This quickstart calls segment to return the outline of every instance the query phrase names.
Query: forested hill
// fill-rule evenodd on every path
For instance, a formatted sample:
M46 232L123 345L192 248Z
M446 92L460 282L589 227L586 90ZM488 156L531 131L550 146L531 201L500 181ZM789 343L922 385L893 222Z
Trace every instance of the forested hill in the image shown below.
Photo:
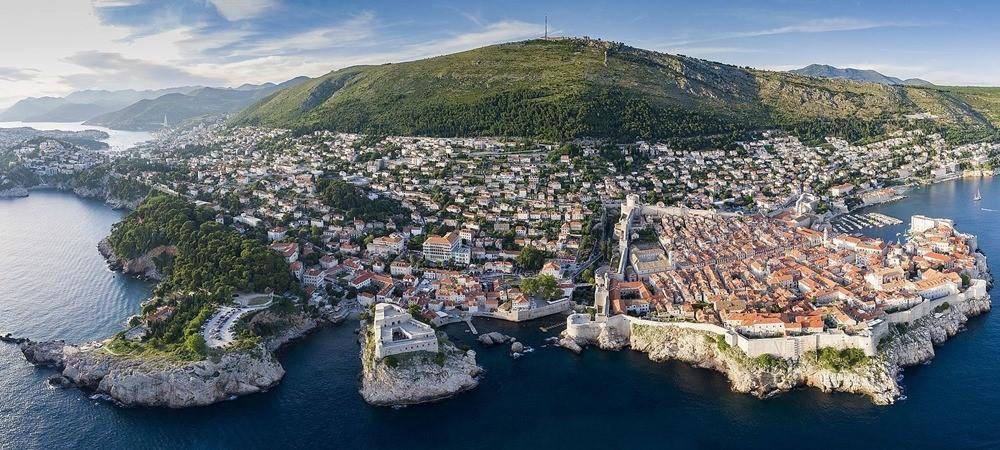
M905 120L904 115L928 112L940 126L992 130L994 125L959 95L925 87L883 85L845 80L811 78L783 72L761 71L687 57L637 49L615 43L586 39L555 39L500 44L459 53L410 62L345 68L278 92L242 112L233 121L238 124L254 124L307 131L316 129L408 135L463 136L514 136L558 140L580 137L614 138L622 140L679 138L716 135L736 136L745 131L776 127L835 132L851 139L881 133L887 125Z
M256 240L242 236L230 228L215 222L215 211L199 209L179 198L162 194L148 196L125 220L115 224L108 239L117 256L129 259L137 257L160 245L172 245L177 247L176 257L156 262L159 269L168 276L158 286L158 292L165 293L180 289L191 291L203 289L222 300L227 300L233 292L260 292L268 288L280 293L295 290L298 285L283 258Z

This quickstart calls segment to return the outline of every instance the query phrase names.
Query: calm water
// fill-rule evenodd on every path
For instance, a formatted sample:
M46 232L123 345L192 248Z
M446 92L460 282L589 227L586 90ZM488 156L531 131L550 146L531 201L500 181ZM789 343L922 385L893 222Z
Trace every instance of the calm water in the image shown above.
M499 329L538 349L520 360L511 360L503 348L484 349L473 344L487 373L480 388L445 402L396 410L366 406L356 391L359 364L352 324L323 330L280 355L288 373L282 384L271 392L203 408L180 411L117 408L88 400L80 391L48 389L43 381L50 372L29 367L12 346L0 346L0 447L205 448L503 448L692 448L802 446L826 448L872 444L915 448L1000 448L997 406L1000 402L1000 320L995 312L970 321L968 330L945 344L932 364L906 370L904 386L909 399L891 407L876 407L864 397L802 389L764 401L730 392L724 376L680 363L651 363L641 353L588 350L578 357L560 348L540 348L545 335L533 324L478 322L479 330ZM135 309L147 286L108 273L93 247L119 214L67 195L33 193L33 197L0 204L0 326L34 337L94 338L117 330L117 323ZM953 216L962 229L980 234L982 247L994 262L1000 261L1000 214L980 208L1000 209L1000 184L993 180L982 182L983 202L970 202L979 181L950 183L912 192L910 198L880 209L901 219L918 213ZM447 329L455 339L472 342L462 325ZM892 237L896 231L883 229L882 233Z
M18 122L0 122L0 128L8 128L29 127L38 130L52 130L73 131L96 130L105 132L109 134L109 138L103 141L109 145L111 150L124 150L132 147L139 143L151 140L153 136L151 132L115 130L100 126L89 125L85 125L81 122Z

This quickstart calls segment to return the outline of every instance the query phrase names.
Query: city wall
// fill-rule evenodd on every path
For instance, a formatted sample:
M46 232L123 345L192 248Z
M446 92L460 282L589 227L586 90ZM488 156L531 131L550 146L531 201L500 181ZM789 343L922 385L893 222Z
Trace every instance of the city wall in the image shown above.
M605 320L591 321L588 314L573 314L567 317L567 337L585 341L595 341L604 327L613 327L621 336L630 336L632 327L639 325L658 327L672 327L710 333L723 336L728 344L739 348L751 358L767 354L788 359L796 360L806 353L829 347L837 349L856 348L860 349L867 355L871 356L877 354L877 346L882 337L891 330L888 325L898 323L910 323L934 313L935 309L945 303L955 306L959 306L970 299L979 299L987 296L987 286L985 280L974 280L971 286L964 292L933 300L926 300L905 311L887 314L885 319L872 327L870 334L849 335L837 332L828 332L797 336L789 336L770 338L748 338L722 326L704 323L680 322L668 322L645 319L622 315L610 317Z
M564 312L572 309L572 302L566 298L540 307L523 310L514 310L507 312L499 311L491 313L481 312L483 313L472 313L476 316L489 317L516 322L526 321Z

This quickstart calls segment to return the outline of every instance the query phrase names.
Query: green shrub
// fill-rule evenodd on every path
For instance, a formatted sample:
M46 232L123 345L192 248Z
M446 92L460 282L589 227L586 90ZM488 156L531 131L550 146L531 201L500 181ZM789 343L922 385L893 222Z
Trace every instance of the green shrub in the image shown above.
M782 358L769 354L763 354L752 359L754 365L768 369L780 369L787 368L787 361Z
M847 369L853 369L868 363L870 359L861 349L856 348L836 349L827 347L819 350L818 355L818 359L821 366L830 370L839 371Z

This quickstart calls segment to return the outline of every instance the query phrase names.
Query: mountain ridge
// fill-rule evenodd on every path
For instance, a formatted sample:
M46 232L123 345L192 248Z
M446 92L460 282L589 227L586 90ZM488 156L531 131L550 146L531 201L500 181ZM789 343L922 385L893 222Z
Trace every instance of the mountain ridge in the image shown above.
M176 123L199 116L234 112L275 91L305 81L308 77L297 77L282 83L244 84L234 88L220 88L200 86L185 86L148 90L84 90L72 92L64 97L31 97L23 99L0 113L0 121L47 122L83 122L89 125L100 125L115 129L152 130L160 127L166 114L170 123ZM159 114L159 120L152 120L150 114Z
M895 77L885 75L877 71L869 69L843 68L822 64L811 64L805 67L788 71L795 74L815 77L845 79L891 85L926 86L935 86L933 83L919 78L902 79Z
M67 122L84 121L95 116L117 110L144 99L154 98L167 94L177 92L189 92L199 87L196 86L182 86L173 88L142 90L87 90L75 91L63 97L29 97L21 100L0 113L0 120L9 121L42 122Z
M753 69L678 55L666 54L593 39L564 38L506 43L409 62L347 67L273 94L237 114L232 124L280 127L306 132L319 129L406 135L459 136L514 136L560 140L579 137L611 138L625 140L687 138L717 135L736 136L749 130L774 127L819 132L834 130L855 138L883 132L885 124L926 113L943 126L972 126L993 130L995 124L964 100L965 96L926 87L868 83Z
M115 129L146 131L152 131L163 127L164 123L175 125L190 119L207 116L232 113L240 110L276 91L306 81L308 77L297 77L279 84L267 83L259 85L244 84L236 88L223 88L199 87L187 93L176 92L150 99L144 99L118 110L102 114L84 121L84 125L97 125Z

